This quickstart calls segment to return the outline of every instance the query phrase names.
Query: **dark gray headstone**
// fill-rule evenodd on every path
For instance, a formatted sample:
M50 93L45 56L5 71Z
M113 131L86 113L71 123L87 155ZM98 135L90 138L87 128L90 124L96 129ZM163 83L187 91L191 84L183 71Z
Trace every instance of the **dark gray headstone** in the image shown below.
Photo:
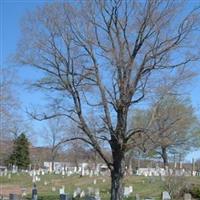
M64 194L60 194L60 200L72 200L72 197L70 195Z
M38 199L37 196L37 190L35 186L32 190L32 200L37 200Z
M16 194L9 194L9 200L20 200L20 196Z
M85 200L96 200L95 196L86 196Z
M66 198L66 194L60 194L60 200L66 200L67 196Z

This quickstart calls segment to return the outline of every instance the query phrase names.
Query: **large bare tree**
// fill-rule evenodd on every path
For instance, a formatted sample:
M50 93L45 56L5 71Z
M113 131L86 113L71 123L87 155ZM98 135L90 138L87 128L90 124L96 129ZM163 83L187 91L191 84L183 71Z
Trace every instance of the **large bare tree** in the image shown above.
M156 78L158 74L163 77L168 69L172 70L172 73L176 73L176 69L184 66L190 67L191 62L196 61L196 43L199 20L199 9L184 8L187 3L170 0L165 1L153 0L139 1L129 0L114 0L108 1L98 0L92 1L88 0L79 2L46 4L25 16L22 24L22 36L16 57L21 64L33 66L43 72L43 77L35 83L35 86L47 91L56 101L59 106L56 112L49 112L32 113L39 121L60 116L66 117L74 122L81 130L80 134L66 139L65 141L76 140L81 140L91 145L107 165L111 172L111 200L123 200L123 179L125 171L125 154L131 148L132 136L144 130L127 127L127 121L130 109L151 92L151 84L156 84ZM95 113L98 123L94 126L90 124L90 119L86 114L91 112ZM112 151L112 160L105 155L103 149L107 145Z

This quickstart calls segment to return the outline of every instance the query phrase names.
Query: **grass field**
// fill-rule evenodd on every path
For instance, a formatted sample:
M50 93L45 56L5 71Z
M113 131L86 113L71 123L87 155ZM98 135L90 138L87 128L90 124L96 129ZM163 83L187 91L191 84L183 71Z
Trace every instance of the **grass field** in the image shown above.
M76 176L64 177L60 175L45 175L41 177L41 181L37 182L38 194L39 200L59 200L59 188L65 185L65 192L72 194L75 188L79 187L83 190L87 190L88 187L96 188L100 188L100 193L102 200L109 200L110 177L82 177ZM132 185L134 191L128 199L130 200L134 200L135 194L138 193L142 198L147 197L153 197L157 200L161 200L161 193L164 189L165 181L161 181L159 177L153 178L138 176L133 176L125 178L125 186L129 186ZM8 177L0 177L1 193L9 192L14 191L21 188L27 188L27 195L26 199L30 199L32 185L32 177L26 174L21 174L19 175L12 175L11 179L8 179ZM200 185L200 177L186 177L184 181L188 183L191 183ZM56 188L56 192L52 192L52 187ZM94 179L96 179L97 184L94 184ZM44 184L46 181L47 185Z

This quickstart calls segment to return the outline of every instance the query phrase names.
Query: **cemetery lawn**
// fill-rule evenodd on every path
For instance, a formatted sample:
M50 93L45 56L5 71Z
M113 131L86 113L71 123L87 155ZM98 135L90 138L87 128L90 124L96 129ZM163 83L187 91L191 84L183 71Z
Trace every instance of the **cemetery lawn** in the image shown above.
M100 188L100 195L103 200L109 200L110 177L82 177L74 175L69 177L65 176L50 174L52 175L48 175L40 176L42 181L37 182L38 194L38 200L59 200L59 188L65 185L65 192L72 194L75 189L79 187L83 190L87 190L88 187L96 188ZM142 198L147 197L153 197L157 200L161 200L161 193L164 189L164 182L158 177L129 176L131 177L126 177L125 182L125 186L133 185L133 194L126 200L134 200L135 194L138 193ZM15 191L17 187L19 191L22 188L27 188L27 195L26 200L30 199L32 186L32 179L29 175L25 174L11 175L11 179L8 179L8 177L0 176L0 184L1 188L0 192L5 194L5 193L9 188L9 192ZM192 183L200 185L200 177L185 177L187 183ZM52 191L52 187L56 188L55 192ZM93 183L96 178L96 184Z

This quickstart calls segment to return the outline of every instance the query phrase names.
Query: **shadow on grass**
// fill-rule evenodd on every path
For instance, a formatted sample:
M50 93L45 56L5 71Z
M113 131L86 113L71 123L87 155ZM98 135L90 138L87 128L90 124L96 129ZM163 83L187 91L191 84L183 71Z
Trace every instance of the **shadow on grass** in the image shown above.
M38 196L38 200L60 200L59 195L44 195L42 196ZM24 200L32 200L32 198L30 197L28 197Z

